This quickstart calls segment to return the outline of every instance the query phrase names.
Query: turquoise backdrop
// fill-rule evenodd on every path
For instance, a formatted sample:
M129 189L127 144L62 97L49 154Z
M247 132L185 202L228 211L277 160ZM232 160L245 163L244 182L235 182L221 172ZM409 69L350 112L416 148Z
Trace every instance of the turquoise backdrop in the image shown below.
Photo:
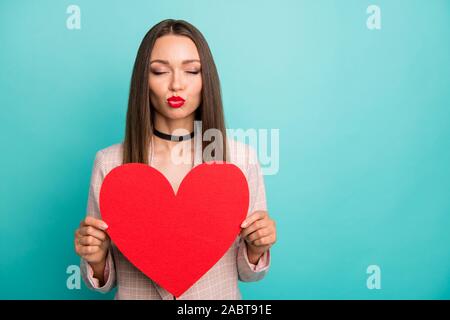
M114 295L91 292L82 283L81 290L68 290L66 268L80 262L73 249L73 232L85 214L89 183L95 152L123 139L127 98L132 67L140 41L151 26L166 18L184 19L198 27L208 40L220 73L227 124L231 128L280 129L280 166L278 174L265 177L269 212L277 222L279 240L272 249L272 265L267 277L258 283L239 283L245 299L450 299L450 2L446 0L255 1L251 0L127 1L10 1L0 3L0 140L2 148L0 164L0 299L111 299ZM373 4L381 8L381 30L370 30L366 25L367 7ZM81 30L66 28L67 9L72 3L81 9ZM381 288L370 290L366 284L369 265L378 265L381 271Z

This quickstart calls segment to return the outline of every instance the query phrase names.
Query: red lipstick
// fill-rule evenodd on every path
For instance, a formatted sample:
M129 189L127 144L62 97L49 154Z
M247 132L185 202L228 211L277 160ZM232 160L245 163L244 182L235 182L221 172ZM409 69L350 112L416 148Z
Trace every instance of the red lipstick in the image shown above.
M185 101L186 100L178 96L173 96L169 98L168 97L167 101L170 107L171 106L173 108L177 108L181 107L184 103Z

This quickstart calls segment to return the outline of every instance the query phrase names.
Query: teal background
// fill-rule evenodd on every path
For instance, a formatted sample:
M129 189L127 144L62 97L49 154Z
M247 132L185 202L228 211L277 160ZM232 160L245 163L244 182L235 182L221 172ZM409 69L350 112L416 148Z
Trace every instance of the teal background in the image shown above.
M0 3L0 135L2 150L0 159L0 299L111 299L114 295L91 292L82 284L82 290L68 290L66 268L80 262L73 249L73 232L85 214L89 182L95 152L123 139L127 99L131 70L140 41L151 26L166 18L185 19L199 28L208 40L220 73L228 128L280 128L280 169L277 175L265 177L269 213L277 221L278 241L272 249L272 267L265 279L257 283L239 283L245 299L450 299L450 147L450 2L445 0L335 1L218 1L195 0L185 1L11 1ZM382 30L368 30L366 8L371 4L380 5L382 18ZM81 7L81 30L68 30L66 9L71 3ZM368 290L366 268L373 264L380 265L382 289Z

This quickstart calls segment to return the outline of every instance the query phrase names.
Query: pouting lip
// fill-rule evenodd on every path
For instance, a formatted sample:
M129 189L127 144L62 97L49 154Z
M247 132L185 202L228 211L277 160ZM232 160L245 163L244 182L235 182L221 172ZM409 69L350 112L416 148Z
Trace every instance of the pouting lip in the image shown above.
M167 102L170 107L174 108L178 108L182 106L182 104L183 106L185 102L184 100L170 101L169 98Z
M168 102L186 102L184 101L186 100L181 97L177 96L173 96L167 99Z
M183 104L184 106L184 102L182 101L176 101L178 102L172 101L168 101L168 105L173 108L178 108L182 106Z

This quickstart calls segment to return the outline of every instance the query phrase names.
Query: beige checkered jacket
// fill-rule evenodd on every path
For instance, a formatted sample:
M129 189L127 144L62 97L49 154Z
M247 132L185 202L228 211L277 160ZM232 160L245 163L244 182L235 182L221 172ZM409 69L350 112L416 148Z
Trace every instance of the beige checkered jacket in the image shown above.
M270 266L270 254L268 250L260 259L257 265L251 264L248 260L245 241L239 235L222 258L192 286L177 299L242 299L238 284L238 279L245 282L258 281L264 277ZM80 266L83 279L88 288L104 293L108 292L117 286L116 299L174 299L173 295L160 286L145 275L126 259L112 242L107 258L107 264L105 270L105 284L100 288L98 279L94 278L92 269L85 260L81 259ZM247 178L250 194L249 210L248 215L258 210L267 210L263 177L254 149L242 143L229 139L228 141L230 161L239 167ZM122 164L122 144L115 144L97 152L95 158L88 197L87 214L101 219L99 207L99 194L101 185L104 178L112 169ZM196 147L194 165L201 164L201 152Z

